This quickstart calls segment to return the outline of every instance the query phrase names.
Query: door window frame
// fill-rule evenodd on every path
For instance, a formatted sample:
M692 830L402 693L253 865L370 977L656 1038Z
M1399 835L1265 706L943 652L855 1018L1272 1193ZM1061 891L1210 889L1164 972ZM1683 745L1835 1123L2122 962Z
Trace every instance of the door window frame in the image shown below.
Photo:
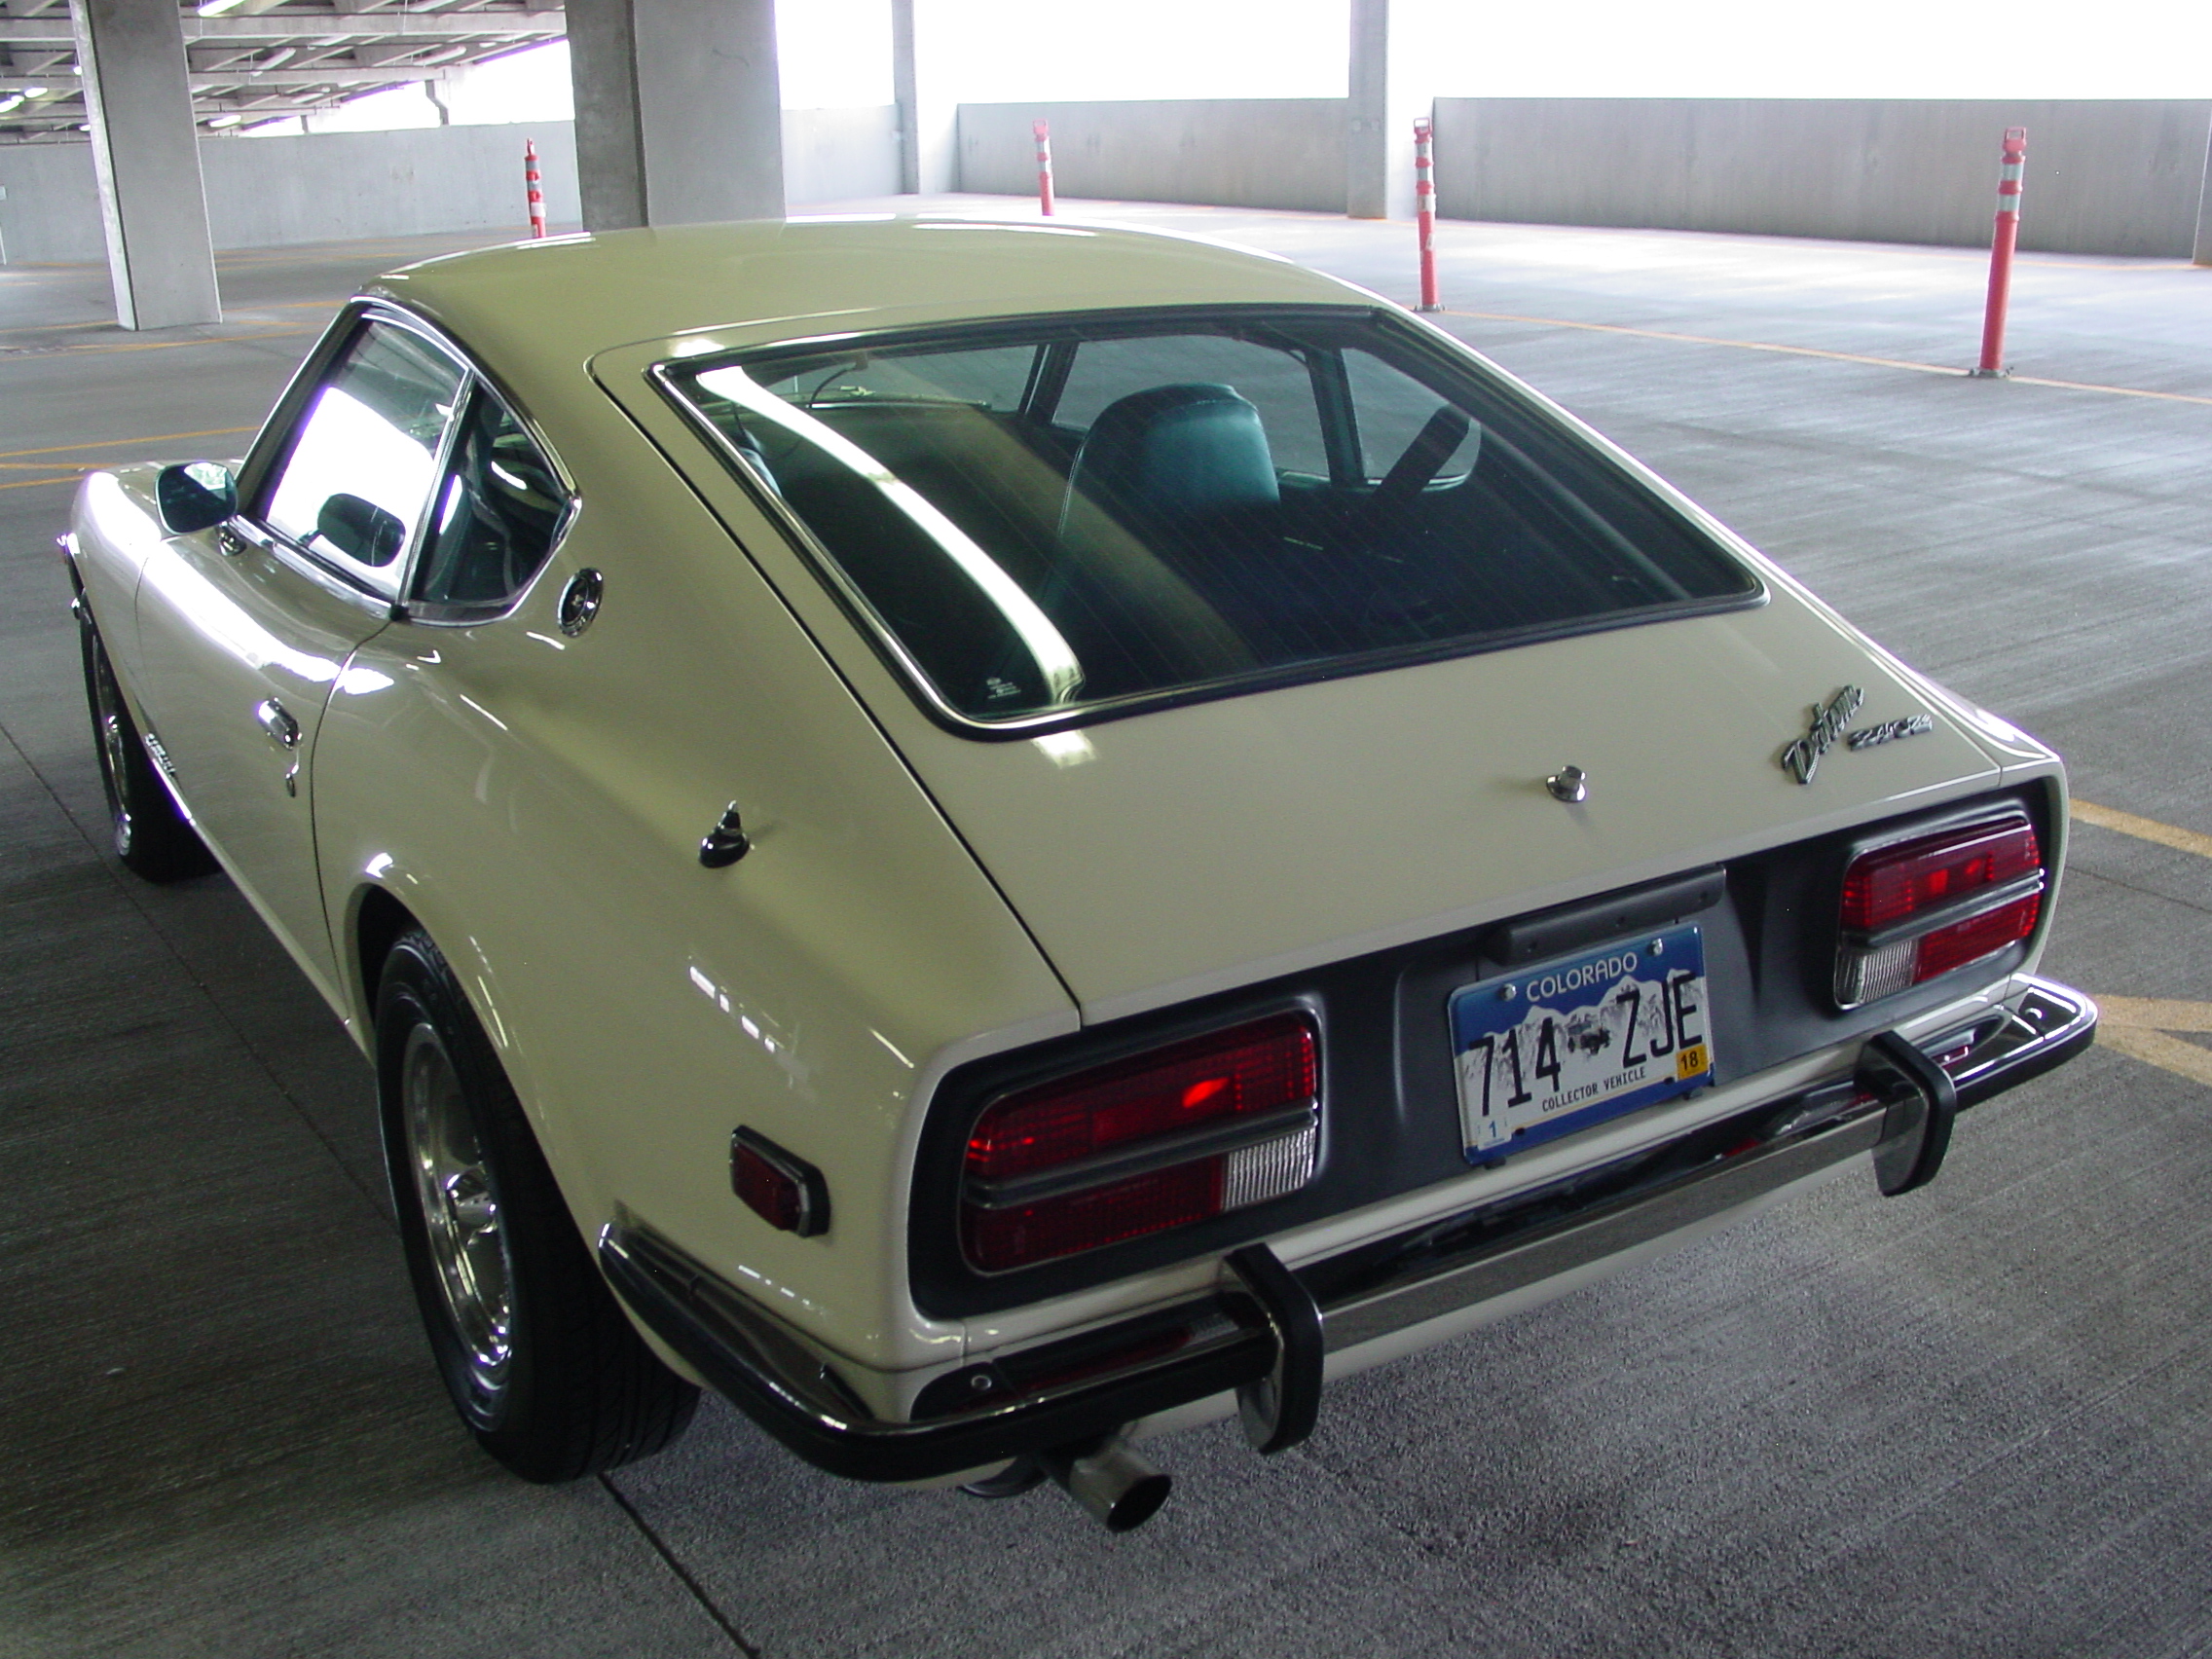
M386 613L390 619L439 626L471 626L512 613L555 557L576 518L582 501L573 477L535 421L517 399L464 349L424 318L388 302L362 297L350 302L298 370L246 454L237 484L241 508L220 531L259 547L326 591ZM295 436L316 394L329 383L332 368L371 325L398 328L424 343L460 370L455 411L440 437L433 468L434 482L425 508L392 566L391 589L269 527L241 505L256 500L272 475L289 456ZM425 604L414 598L430 525L449 483L457 440L479 391L497 402L535 447L560 488L563 504L550 535L546 556L531 579L498 601L467 605Z

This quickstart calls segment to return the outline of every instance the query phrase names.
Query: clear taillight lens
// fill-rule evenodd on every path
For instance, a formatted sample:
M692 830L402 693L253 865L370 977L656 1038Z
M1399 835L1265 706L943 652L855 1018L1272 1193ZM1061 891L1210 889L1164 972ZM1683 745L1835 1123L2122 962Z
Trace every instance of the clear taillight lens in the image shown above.
M961 1222L963 1249L971 1265L985 1272L1002 1272L1188 1224L1295 1191L1312 1178L1317 1141L1318 1037L1311 1015L1293 1011L1001 1097L986 1108L971 1131L965 1161Z
M2024 815L2010 815L1867 851L1852 862L1843 885L1834 994L1840 1007L1851 1008L1887 996L2005 949L2035 932L2046 879L2037 835Z

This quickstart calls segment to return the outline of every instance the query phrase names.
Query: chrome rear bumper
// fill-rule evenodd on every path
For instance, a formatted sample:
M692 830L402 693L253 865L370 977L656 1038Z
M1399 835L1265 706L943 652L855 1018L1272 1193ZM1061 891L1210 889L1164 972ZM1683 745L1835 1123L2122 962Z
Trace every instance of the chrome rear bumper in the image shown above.
M624 1221L603 1232L599 1258L609 1282L647 1327L793 1452L836 1474L877 1481L924 1481L1097 1438L1144 1418L1235 1389L1253 1445L1273 1452L1304 1437L1318 1408L1324 1356L1511 1297L1728 1216L1842 1162L1870 1153L1884 1192L1904 1192L1932 1178L1941 1161L1953 1114L2059 1064L2092 1042L2098 1012L2086 996L2046 980L2029 980L2001 1007L1915 1047L1891 1034L1869 1042L1855 1076L1761 1105L1623 1161L1288 1270L1262 1244L1230 1253L1216 1290L1078 1334L997 1354L932 1379L902 1421L874 1416L844 1378L852 1362L829 1354L641 1224Z

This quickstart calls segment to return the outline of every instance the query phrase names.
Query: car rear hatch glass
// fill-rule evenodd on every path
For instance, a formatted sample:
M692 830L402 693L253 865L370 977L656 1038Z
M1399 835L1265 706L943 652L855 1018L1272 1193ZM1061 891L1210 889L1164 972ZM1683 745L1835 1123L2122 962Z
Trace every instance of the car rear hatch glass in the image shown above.
M1384 312L1274 308L1098 313L797 346L663 365L658 378L744 477L794 519L810 556L935 715L959 728L1030 730L1058 719L1283 683L1756 602L1759 579L1690 519L1523 392Z

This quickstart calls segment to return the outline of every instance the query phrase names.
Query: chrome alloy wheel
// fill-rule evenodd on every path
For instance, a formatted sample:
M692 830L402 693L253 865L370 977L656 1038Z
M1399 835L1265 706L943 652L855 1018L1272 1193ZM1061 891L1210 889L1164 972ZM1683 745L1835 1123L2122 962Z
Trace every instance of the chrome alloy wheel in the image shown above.
M130 738L114 674L102 651L95 663L92 679L93 693L95 733L101 760L102 781L109 805L115 849L119 857L129 853L134 824L124 793Z
M424 1022L408 1032L401 1063L401 1104L409 1154L431 1267L476 1406L487 1411L496 1406L508 1378L513 1352L513 1295L509 1248L477 1129L453 1063L438 1033Z

